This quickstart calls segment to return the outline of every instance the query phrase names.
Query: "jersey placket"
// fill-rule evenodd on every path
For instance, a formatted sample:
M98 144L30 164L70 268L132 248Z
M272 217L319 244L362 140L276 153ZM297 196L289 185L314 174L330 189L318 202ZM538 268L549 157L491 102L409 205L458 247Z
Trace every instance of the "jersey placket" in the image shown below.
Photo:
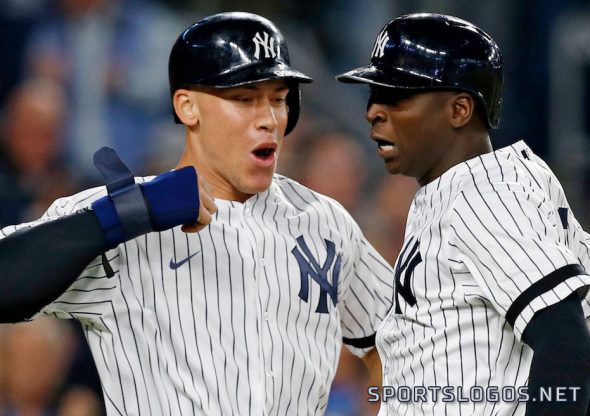
M271 336L271 331L269 325L271 317L267 310L269 293L267 288L264 282L266 278L265 237L266 239L262 217L262 213L264 209L263 201L258 198L253 198L244 202L244 229L251 244L254 255L255 272L254 277L256 286L257 300L257 327L259 347L259 357L261 364L260 368L262 384L266 387L262 390L266 393L262 399L262 403L266 404L264 408L264 415L268 415L268 409L273 405L273 394L274 374L272 366L272 355L271 351L267 351L269 347L267 344Z

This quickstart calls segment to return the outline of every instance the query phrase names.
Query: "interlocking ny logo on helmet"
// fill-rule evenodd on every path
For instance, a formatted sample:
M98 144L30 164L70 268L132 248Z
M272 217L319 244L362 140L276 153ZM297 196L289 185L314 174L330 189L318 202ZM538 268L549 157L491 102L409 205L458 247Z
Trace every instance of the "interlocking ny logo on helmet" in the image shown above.
M264 36L261 36L259 32L256 32L256 34L253 39L252 39L255 45L255 49L254 56L258 59L260 59L260 48L262 47L264 51L264 58L280 58L280 46L279 42L275 42L275 38L271 36L266 32L263 32Z
M309 83L313 79L291 67L286 43L281 33L271 21L258 15L242 12L228 12L208 17L193 24L181 33L172 48L169 61L169 79L171 96L179 89L191 86L206 86L218 88L229 88L272 79L284 79L289 82L290 88L287 98L289 109L289 116L285 134L289 133L297 123L300 107L300 96L299 83ZM180 122L175 113L175 122Z
M371 57L376 57L380 58L383 57L385 47L389 39L389 37L386 31L382 31L379 35L375 43L375 45L372 52Z
M479 101L486 113L488 125L492 128L498 127L502 96L503 74L503 61L501 51L493 39L481 29L466 21L451 16L426 13L419 13L399 17L387 23L380 33L373 49L369 65L352 70L336 77L339 81L353 83L364 83L382 87L408 90L415 89L455 89L470 92Z

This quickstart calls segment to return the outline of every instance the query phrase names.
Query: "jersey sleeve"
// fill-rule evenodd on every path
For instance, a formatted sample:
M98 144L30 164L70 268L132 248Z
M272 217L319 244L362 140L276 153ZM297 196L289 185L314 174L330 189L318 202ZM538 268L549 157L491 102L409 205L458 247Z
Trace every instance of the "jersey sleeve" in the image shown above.
M353 254L352 261L350 286L344 296L343 300L339 305L342 326L343 342L354 355L362 356L375 346L375 335L378 327L392 306L394 274L391 267L365 238L357 224L353 223L351 241Z
M484 294L486 298L513 328L518 340L535 313L566 298L577 290L581 297L586 295L590 279L585 268L585 262L580 256L586 244L586 236L575 221L568 220L568 216L574 217L567 207L556 207L538 191L515 185L500 184L494 187L464 191L459 194L449 215L450 235L449 239L450 257L459 261L450 263L465 265Z
M580 262L587 271L590 272L590 234L583 230L580 224L573 218L574 225L573 229L576 235L574 238L578 238L582 241L579 245L578 255ZM590 326L590 290L589 290L582 302L582 306L585 318L587 319Z
M75 318L81 320L91 320L99 318L111 304L110 300L118 284L118 250L114 249L107 252L93 260L62 295L41 309L33 318L39 315L49 315L61 318ZM0 238L6 237L13 233L45 223L76 212L89 206L91 202L105 194L104 187L87 190L73 196L56 200L47 210L40 219L30 222L6 227L0 230ZM30 261L36 261L33 254Z

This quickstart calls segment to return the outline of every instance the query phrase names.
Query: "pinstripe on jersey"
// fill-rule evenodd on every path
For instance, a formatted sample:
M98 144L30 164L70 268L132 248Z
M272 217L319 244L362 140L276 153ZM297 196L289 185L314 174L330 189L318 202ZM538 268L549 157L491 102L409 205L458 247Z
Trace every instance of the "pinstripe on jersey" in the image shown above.
M101 378L108 415L252 415L323 414L338 360L342 339L359 346L373 337L379 324L392 305L393 271L367 242L356 224L341 205L277 174L271 188L243 203L217 200L218 210L211 225L198 233L186 234L179 227L163 232L143 235L105 254L114 276L110 277L101 258L96 259L62 296L44 309L42 313L81 320ZM327 296L327 313L315 312L321 300L319 283L306 273L307 296L299 295L303 281L298 260L291 252L300 249L306 264L314 258L318 267L310 269L312 274L323 266L330 267L325 284L334 285L335 262L340 262L335 307L331 296ZM104 194L104 188L96 188L55 202L42 220L73 213ZM333 247L331 260L326 261L329 244ZM361 354L366 350L349 346L354 353ZM5 234L14 231L15 226L4 229Z
M522 333L535 312L557 302L577 290L584 291L590 283L590 278L583 269L590 266L588 238L570 211L562 188L550 169L522 141L511 146L470 160L455 166L418 191L410 208L403 251L396 264L396 296L398 303L378 329L377 342L384 369L384 386L462 386L465 392L473 386L526 386L533 351L521 342ZM438 403L432 400L400 401L394 398L382 406L380 415L524 415L525 404L514 402L442 402L440 394ZM585 313L590 314L587 297L583 302Z

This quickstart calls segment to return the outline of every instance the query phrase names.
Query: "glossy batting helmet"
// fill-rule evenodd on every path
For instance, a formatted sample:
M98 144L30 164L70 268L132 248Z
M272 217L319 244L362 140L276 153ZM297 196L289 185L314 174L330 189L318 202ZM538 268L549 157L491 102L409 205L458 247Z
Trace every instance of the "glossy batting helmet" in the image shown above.
M351 83L364 83L379 87L412 90L428 90L447 89L467 91L476 97L485 110L488 125L493 128L498 127L502 96L503 74L503 61L501 51L493 39L483 31L469 22L450 16L438 14L422 13L402 16L391 21L383 28L378 36L372 51L369 65L352 70L336 77L339 81Z
M172 48L169 61L169 80L171 95L178 89L193 86L206 86L220 88L229 88L272 79L284 79L288 81L291 88L286 98L289 109L288 121L285 134L289 133L296 125L300 110L300 93L299 84L312 82L311 78L291 67L287 47L283 36L273 23L258 15L242 12L230 12L210 16L191 25L179 36ZM174 112L176 123L181 122Z

